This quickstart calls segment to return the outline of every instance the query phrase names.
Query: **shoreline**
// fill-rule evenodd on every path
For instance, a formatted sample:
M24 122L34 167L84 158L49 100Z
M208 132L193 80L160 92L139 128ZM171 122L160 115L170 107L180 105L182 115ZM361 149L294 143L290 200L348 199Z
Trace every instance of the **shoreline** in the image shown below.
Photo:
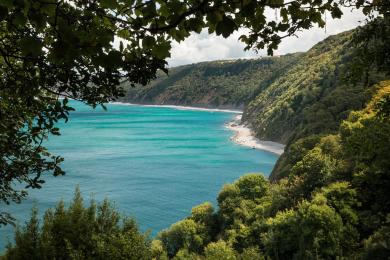
M260 140L254 136L253 131L248 127L240 123L242 115L238 115L233 118L233 120L225 124L226 128L234 132L234 135L229 139L240 145L249 147L255 149L267 151L279 155L283 154L285 145L276 142L268 141L264 141Z
M211 112L219 112L232 113L237 114L230 122L225 123L225 127L230 130L234 133L230 138L231 141L239 145L245 146L254 149L266 151L279 155L283 154L285 145L276 142L268 141L264 141L259 139L255 137L252 130L247 126L241 124L241 119L243 111L239 110L227 109L209 108L195 107L191 106L173 105L144 104L131 103L127 102L109 102L114 105L135 106L154 107L170 108L180 110L204 111Z
M148 104L141 104L125 102L121 102L115 101L117 102L110 102L110 104L116 105L135 106L154 107L170 108L180 110L186 110L199 111L218 112L233 113L238 114L242 114L243 112L242 110L234 109L226 109L210 108L206 108L190 106L174 105L168 105Z

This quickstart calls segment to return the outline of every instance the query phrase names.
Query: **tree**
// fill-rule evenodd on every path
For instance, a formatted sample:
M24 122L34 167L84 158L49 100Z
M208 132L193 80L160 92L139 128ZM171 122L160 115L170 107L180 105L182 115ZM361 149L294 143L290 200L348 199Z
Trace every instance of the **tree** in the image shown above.
M87 259L150 259L151 255L148 235L140 233L134 220L120 217L118 213L106 199L102 204L96 205L92 200L89 207L84 207L82 198L78 187L73 200L67 209L63 202L59 202L55 210L49 209L46 213L40 226L37 215L37 210L33 209L31 218L22 229L17 229L15 235L15 246L9 245L5 255L5 259Z
M325 186L339 178L345 177L345 172L347 172L346 162L342 159L343 155L338 135L328 135L320 139L317 144L312 150L306 151L302 159L296 163L290 170L289 182L293 195L293 199L301 198L302 199L307 199L311 197L312 192L321 187Z
M36 208L32 208L31 217L29 221L25 225L22 229L18 226L15 232L15 241L18 246L17 250L13 248L10 243L7 247L7 251L10 259L22 259L28 255L31 259L42 259L42 253L43 249L41 245L42 241L40 236L41 234L39 228L38 211Z
M346 182L335 182L321 189L322 190L315 195L313 200L316 201L326 200L326 204L335 210L338 215L340 216L343 223L341 230L341 234L342 236L341 241L343 241L340 246L341 251L340 254L346 256L355 257L357 251L359 247L359 233L358 231L359 219L357 211L357 207L359 203L357 199L357 194L356 190L352 188L350 183Z
M237 259L234 250L228 245L223 241L217 241L219 242L214 242L209 244L205 249L205 256L207 260L233 260Z
M172 41L182 41L193 32L199 32L205 27L210 32L227 37L239 28L247 28L248 34L239 38L250 48L267 48L269 53L276 49L283 38L293 35L300 30L309 28L314 25L325 26L323 14L329 11L334 19L342 16L341 6L351 6L363 9L366 15L370 15L374 12L387 17L390 8L386 0L367 1L363 0L298 0L287 2L280 0L270 1L204 0L182 1L177 0L161 1L132 1L114 0L110 1L58 0L0 1L0 72L2 76L0 80L0 197L3 203L18 202L27 195L26 190L15 189L12 183L17 182L22 183L27 188L40 188L44 181L41 175L53 172L54 176L65 174L59 165L63 161L61 157L50 154L42 144L49 135L59 135L59 129L55 126L59 119L67 121L72 108L67 105L68 98L80 100L90 105L95 106L119 97L124 91L118 86L121 80L127 80L132 84L145 84L155 77L158 70L166 71L166 59L169 55ZM265 14L268 9L274 9L280 18L268 19ZM8 223L12 220L6 212L0 214L0 224ZM115 47L114 39L119 40L119 47ZM61 101L60 96L66 98Z
M250 260L254 259L261 260L265 260L265 258L263 254L255 247L251 247L243 250L243 253L240 254L239 259L244 260Z
M191 253L197 253L202 251L204 245L207 244L207 235L203 231L201 226L191 219L185 219L174 224L168 229L164 230L158 234L158 237L162 242L165 247L169 257L172 257L176 255L180 249L184 249Z
M390 230L389 226L385 226L383 227L382 227L376 231L365 241L364 246L363 259L387 259L390 253Z
M342 222L340 216L336 213L334 209L326 205L326 200L319 200L311 202L304 201L298 205L297 211L289 210L283 212L279 212L275 217L268 220L269 229L265 237L265 244L266 250L271 258L280 259L315 259L322 258L326 259L342 255L340 249Z
M234 183L224 186L218 196L219 214L221 228L224 239L236 250L241 253L243 249L256 244L259 239L252 224L257 221L262 222L270 202L269 183L262 174L248 174L241 177Z
M151 253L152 259L161 260L168 260L168 256L163 244L162 245L162 241L156 239L151 242Z
M390 163L388 159L390 152L390 119L389 115L390 107L390 81L383 81L375 86L377 92L364 110L352 112L350 116L341 126L340 133L343 147L354 168L351 172L352 178L351 184L357 191L361 205L361 213L360 217L362 222L365 236L370 235L372 232L388 222L388 213L390 210L390 196L388 191L390 186Z

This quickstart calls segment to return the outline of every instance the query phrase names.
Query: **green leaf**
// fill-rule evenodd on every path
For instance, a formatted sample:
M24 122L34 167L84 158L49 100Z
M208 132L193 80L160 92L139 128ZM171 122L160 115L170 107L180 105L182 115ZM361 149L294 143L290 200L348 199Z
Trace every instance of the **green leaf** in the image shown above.
M44 13L50 16L54 16L55 14L56 9L56 5L54 4L45 4L40 7L40 10Z
M153 1L149 1L151 2L147 2L149 3L145 5L146 6L142 8L142 15L145 17L152 17L156 15L156 5Z
M18 25L20 26L25 24L27 20L25 16L20 12L18 13L16 13L12 20L13 24Z
M291 26L287 23L280 23L278 26L278 30L283 32L287 31L290 27Z
M0 6L6 7L6 8L10 9L14 7L14 4L12 0L1 0L0 2Z
M342 18L340 17L344 14L343 13L340 8L337 7L335 8L331 11L332 18Z
M223 16L219 11L215 11L217 12L214 12L207 14L207 20L210 25L216 25L217 23L222 21L223 20Z
M142 44L144 48L148 49L152 49L156 42L154 37L150 36L144 36L146 37L142 40Z
M166 4L164 3L162 3L158 11L159 11L159 14L164 17L169 17L171 14Z
M32 37L26 37L21 40L20 43L21 50L23 55L39 56L41 54L42 50L42 45L39 39Z
M117 36L124 39L128 39L130 38L130 34L129 30L125 29L123 29L118 31L117 32Z
M221 33L223 37L226 38L232 34L237 28L237 26L234 21L230 18L226 16L224 16L222 21L218 23L216 27L216 31L217 35L221 35Z
M286 8L282 8L280 11L280 16L282 17L283 21L284 22L288 22L288 12Z
M113 9L117 7L118 6L118 2L117 4L116 0L101 0L100 3L101 7L104 8L109 9Z
M194 32L200 33L202 29L204 24L203 24L202 20L196 19L197 18L193 18L189 19L187 23L188 25L189 30L196 31Z
M171 47L169 42L163 42L162 44L158 45L155 46L152 50L152 54L156 57L160 59L164 59L170 56L170 51Z

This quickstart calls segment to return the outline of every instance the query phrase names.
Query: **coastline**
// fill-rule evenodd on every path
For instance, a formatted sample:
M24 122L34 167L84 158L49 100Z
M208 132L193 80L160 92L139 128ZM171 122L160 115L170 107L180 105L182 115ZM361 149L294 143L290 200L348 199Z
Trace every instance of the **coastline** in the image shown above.
M228 109L206 108L189 106L173 105L142 104L131 103L125 102L110 102L110 104L118 105L131 106L158 107L166 108L170 108L180 110L206 111L211 112L225 112L238 114L230 121L225 123L225 127L233 132L235 134L229 139L233 142L237 144L255 149L266 151L279 155L281 155L284 151L285 145L276 142L268 141L264 141L260 140L254 136L253 131L247 126L240 123L243 111L240 110Z
M235 133L230 139L237 144L249 147L253 149L257 149L266 151L271 152L275 154L280 155L284 152L285 145L278 143L270 141L264 141L260 140L254 136L253 131L248 127L242 124L241 123L241 115L238 115L233 118L233 120L225 124L226 129L227 128Z
M179 110L188 110L199 111L218 112L226 112L231 113L242 114L243 110L229 109L224 109L210 108L206 108L190 106L172 105L168 105L148 104L142 104L123 102L119 102L115 101L117 102L110 102L110 104L118 105L133 106L155 107L170 108L171 108Z

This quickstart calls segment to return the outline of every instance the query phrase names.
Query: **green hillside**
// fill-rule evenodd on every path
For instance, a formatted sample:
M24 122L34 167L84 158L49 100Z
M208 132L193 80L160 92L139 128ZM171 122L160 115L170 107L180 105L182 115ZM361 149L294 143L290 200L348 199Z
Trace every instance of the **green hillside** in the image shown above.
M168 76L162 73L159 74L156 80L152 81L148 86L138 86L133 88L123 83L123 85L127 91L126 96L120 100L124 101L142 103L165 104L174 104L200 106L207 107L224 107L241 108L255 97L260 92L297 62L301 54L292 54L279 57L275 57L246 60L232 60L205 62L171 68Z
M276 80L263 91L246 107L243 117L243 123L250 125L255 132L258 138L280 142L287 144L286 151L279 159L270 177L271 181L288 176L290 170L304 152L303 146L312 149L321 136L328 134L335 134L339 129L340 123L347 118L351 111L361 109L371 97L375 91L371 86L387 78L383 69L366 61L357 47L355 38L358 34L355 30L329 37L316 45L306 53L300 57L299 62L283 75ZM374 45L377 50L382 50L383 45L379 47ZM376 44L382 44L377 39Z
M126 97L122 101L141 103L186 105L212 107L244 108L242 122L252 128L259 139L279 142L287 145L286 151L280 158L275 166L270 178L274 180L286 176L291 166L291 153L296 153L294 146L295 141L304 142L310 142L311 135L322 135L336 133L342 120L346 119L351 111L361 109L372 95L372 85L387 77L371 68L371 73L357 80L351 80L353 70L356 70L356 60L359 55L352 41L355 31L348 31L328 38L317 44L305 53L292 54L283 56L249 60L224 61L206 62L172 68L168 76L162 73L146 87L140 86L133 88L126 86L127 92ZM299 140L305 136L308 140Z
M346 32L329 38L316 45L306 53L300 57L299 61L288 71L279 77L255 98L247 107L243 116L243 121L251 125L259 138L285 143L286 144L301 137L313 134L336 131L341 120L346 118L351 110L361 108L369 96L362 84L349 84L343 81L344 71L351 58L351 50L349 46L349 41L351 37L351 32Z

